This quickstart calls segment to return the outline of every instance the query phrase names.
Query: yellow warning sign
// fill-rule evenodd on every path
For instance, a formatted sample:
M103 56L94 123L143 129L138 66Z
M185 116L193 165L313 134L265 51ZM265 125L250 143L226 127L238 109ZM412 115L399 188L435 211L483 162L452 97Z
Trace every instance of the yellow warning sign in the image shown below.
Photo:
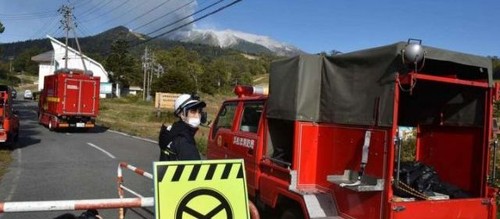
M250 218L248 205L248 201L244 167L243 160L239 159L235 160L218 160L154 162L155 192L155 211L156 219L197 219L201 218L222 219L231 219Z

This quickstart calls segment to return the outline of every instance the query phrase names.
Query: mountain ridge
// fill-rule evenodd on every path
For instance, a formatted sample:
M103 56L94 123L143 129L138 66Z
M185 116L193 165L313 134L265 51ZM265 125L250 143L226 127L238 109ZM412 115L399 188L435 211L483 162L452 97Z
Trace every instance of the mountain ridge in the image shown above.
M193 32L198 38L189 38L173 40L164 38L152 41L152 44L160 48L166 49L181 45L189 49L192 49L209 56L214 56L210 54L220 55L237 52L249 54L260 54L278 56L289 56L305 53L293 46L275 41L268 37L234 31L217 33L213 31L206 34L201 34L202 32ZM95 35L82 37L78 37L83 53L104 56L110 52L110 45L117 40L126 40L132 46L151 38L141 33L135 32L123 26L117 26ZM11 57L15 57L27 50L34 47L43 52L52 50L49 39L34 39L0 44L0 59L7 60ZM140 46L131 49L136 55L141 53L144 46ZM221 45L221 34L229 34L233 34L225 36L228 41ZM74 44L74 39L70 39L70 46L76 48ZM64 41L61 37L55 38ZM239 37L234 35L236 33ZM253 37L254 39L248 39Z
M188 32L188 33L174 39L184 42L189 42L204 43L208 45L217 46L224 48L231 48L248 52L262 52L273 53L279 56L291 56L306 53L295 46L275 40L267 36L258 35L229 29L225 30L197 29Z

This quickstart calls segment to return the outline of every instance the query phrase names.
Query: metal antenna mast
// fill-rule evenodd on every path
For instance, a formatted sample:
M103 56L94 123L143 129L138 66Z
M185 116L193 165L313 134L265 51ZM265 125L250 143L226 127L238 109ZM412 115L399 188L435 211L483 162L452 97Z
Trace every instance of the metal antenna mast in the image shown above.
M76 42L78 51L82 61L83 69L84 67L84 72L87 72L87 70L83 54L81 50L75 29L76 29L76 23L72 20L76 18L73 15L72 10L75 8L68 5L62 5L58 10L59 13L61 13L64 19L61 22L65 31L66 35L65 40L65 69L69 68L68 67L67 62L68 64L68 44L69 32L72 31L74 37Z

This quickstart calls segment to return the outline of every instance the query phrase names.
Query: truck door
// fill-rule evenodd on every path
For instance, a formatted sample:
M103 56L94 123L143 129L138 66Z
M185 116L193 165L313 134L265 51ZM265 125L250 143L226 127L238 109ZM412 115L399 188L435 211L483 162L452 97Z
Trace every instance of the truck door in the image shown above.
M229 144L232 140L232 131L238 102L225 102L222 106L214 123L212 129L211 135L209 139L208 145L207 156L210 159L223 159L228 158L227 151Z
M243 103L242 112L238 114L239 118L237 120L237 128L232 137L228 152L227 151L229 157L240 158L244 159L245 164L248 189L249 193L253 195L257 187L258 168L257 167L256 152L258 144L258 134L261 117L264 107L264 101L249 101Z
M75 79L67 78L64 80L63 101L63 113L67 113L74 114L79 113L79 103L81 98L80 93L81 88L80 81Z
M74 79L68 78L65 80L64 91L64 99L63 112L66 113L76 114L91 115L95 114L96 102L96 93L97 85L96 81L90 80Z
M80 103L80 113L86 115L94 115L96 110L96 100L97 96L96 95L100 92L96 92L97 86L97 82L93 80L82 80L81 83L81 89L80 93L81 98Z

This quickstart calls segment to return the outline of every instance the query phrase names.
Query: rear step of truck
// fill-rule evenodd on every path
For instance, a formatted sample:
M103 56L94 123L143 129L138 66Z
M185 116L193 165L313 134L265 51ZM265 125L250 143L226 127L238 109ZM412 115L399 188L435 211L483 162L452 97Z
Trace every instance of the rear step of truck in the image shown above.
M337 211L336 206L332 197L331 194L325 193L311 193L309 194L305 194L303 195L307 210L311 219L344 219L339 216Z

